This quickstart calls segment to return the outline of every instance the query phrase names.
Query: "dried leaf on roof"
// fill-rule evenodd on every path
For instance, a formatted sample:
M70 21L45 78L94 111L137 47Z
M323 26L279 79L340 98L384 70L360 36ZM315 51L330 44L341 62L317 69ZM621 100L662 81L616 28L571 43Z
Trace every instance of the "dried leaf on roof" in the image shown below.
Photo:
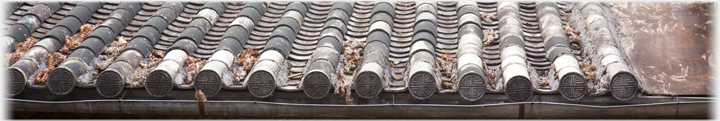
M539 86L547 86L549 84L547 80L548 79L541 79L540 83L539 81Z
M346 75L346 73L351 73L357 69L358 64L360 64L361 52L362 54L365 44L365 43L358 41L347 41L342 44L343 50L342 56L343 58L342 62L344 67L340 69L340 74L339 80L336 85L337 85L335 93L345 97L346 104L354 104L353 100L350 96L351 92L351 87L353 84L353 77L349 75Z
M484 29L482 33L483 33L483 45L486 46L491 44L491 42L497 39L498 39L498 33L493 29Z
M445 54L441 57L440 58L436 58L440 64L441 68L440 69L441 74L444 76L451 78L450 82L444 82L442 83L442 87L446 89L451 89L453 88L455 83L456 83L456 79L452 79L452 77L450 77L456 73L452 71L456 68L457 59L452 57L452 54L446 53L448 54Z
M118 36L118 41L115 41L110 44L109 44L107 48L103 50L103 53L110 56L111 57L115 57L119 56L124 48L127 44L128 43L125 37L121 36L119 38Z
M259 52L254 50L251 48L247 48L245 52L241 54L239 54L236 60L236 63L239 65L243 65L244 67L245 65L244 70L248 71L253 65L256 60L257 62L257 56L261 55L260 54Z
M457 59L452 57L452 54L446 53L448 54L444 54L441 58L437 58L441 65L441 70L439 71L443 72L443 75L449 76L452 70L455 66Z
M152 69L154 69L155 66L157 66L164 56L164 54L162 50L155 50L149 54L147 58L145 58L147 61L147 63L141 63L139 67L136 68L136 72L134 77L133 75L133 81L138 83L139 84L144 84L144 82Z
M585 75L586 77L586 81L593 80L594 80L596 75L595 70L596 72L596 66L592 64L592 62L588 59L584 60L583 61L580 65L581 65L581 69Z
M201 60L200 58L196 58L189 56L187 60L186 61L187 66L186 69L187 76L184 78L186 84L191 84L196 74L200 71L201 67L205 64L205 60Z
M37 42L35 38L34 37L30 37L28 38L27 38L25 42L22 42L16 45L15 50L16 48L16 52L23 52L23 53L30 49L36 42Z
M501 74L501 70L499 69L488 69L490 70L485 72L485 73L488 78L486 81L486 82L491 88L492 89L496 89L496 84L499 79L500 81L500 79L502 76L498 74Z
M7 54L6 55L6 61L5 61L8 66L14 63L30 48L36 43L36 40L32 37L30 37L26 39L26 41L20 43L15 46L15 52Z
M570 43L579 44L580 44L579 36L578 36L580 33L580 31L576 30L573 28L568 25L570 24L566 24L565 31L567 33L564 33L568 36L568 40Z
M145 68L149 68L157 66L157 64L159 64L160 60L161 62L163 57L164 59L164 52L161 50L154 50L149 56L148 54L147 60L147 64L141 64L141 67Z
M483 13L479 14L481 15L481 18L484 22L489 23L494 22L492 21L497 19L497 18L496 16L492 14Z
M237 81L244 79L247 74L247 72L251 69L253 65L257 60L257 55L258 57L260 53L259 52L254 50L251 48L247 48L245 52L241 54L238 54L236 61L236 64L240 66L244 66L242 68L237 70L234 75L235 76L235 80L239 80Z
M95 65L97 69L102 70L104 70L110 64L120 55L122 51L128 43L125 37L121 36L119 38L118 36L118 41L115 41L108 45L102 52L105 55L101 55L99 58L101 59L101 62L99 62Z
M65 53L69 53L69 50L76 47L83 41L98 27L99 27L100 23L95 24L97 25L84 25L80 27L80 32L70 37L66 35L65 38L66 42L64 46L61 48L61 52Z
M53 70L61 63L65 60L66 56L58 52L56 52L52 54L46 56L47 64L48 67L45 69L39 72L34 79L34 83L38 85L44 85L48 78L49 74L49 72Z
M365 43L357 41L348 41L342 44L343 50L343 56L344 58L343 63L344 65L343 72L350 72L355 70L360 62L361 54L365 45Z

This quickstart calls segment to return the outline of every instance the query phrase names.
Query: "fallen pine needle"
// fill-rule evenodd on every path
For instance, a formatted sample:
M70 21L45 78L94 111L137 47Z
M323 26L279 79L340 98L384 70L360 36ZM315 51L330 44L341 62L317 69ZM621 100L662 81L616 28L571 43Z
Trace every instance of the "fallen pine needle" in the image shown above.
M303 73L297 73L299 74L295 74L288 76L288 78L292 78L299 77L303 75Z

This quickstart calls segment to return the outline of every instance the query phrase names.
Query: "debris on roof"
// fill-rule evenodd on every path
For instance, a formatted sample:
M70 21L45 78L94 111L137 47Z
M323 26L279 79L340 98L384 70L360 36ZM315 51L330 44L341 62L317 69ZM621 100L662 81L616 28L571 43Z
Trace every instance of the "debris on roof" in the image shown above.
M25 52L37 42L34 37L30 37L26 39L27 40L16 45L15 49L16 48L15 52L7 54L6 55L6 61L5 61L8 66L16 62Z
M71 49L73 49L76 47L98 27L99 27L100 23L95 24L97 25L84 25L80 27L80 32L70 37L66 35L65 38L66 42L64 46L61 48L61 52L65 53L69 53L70 48Z

